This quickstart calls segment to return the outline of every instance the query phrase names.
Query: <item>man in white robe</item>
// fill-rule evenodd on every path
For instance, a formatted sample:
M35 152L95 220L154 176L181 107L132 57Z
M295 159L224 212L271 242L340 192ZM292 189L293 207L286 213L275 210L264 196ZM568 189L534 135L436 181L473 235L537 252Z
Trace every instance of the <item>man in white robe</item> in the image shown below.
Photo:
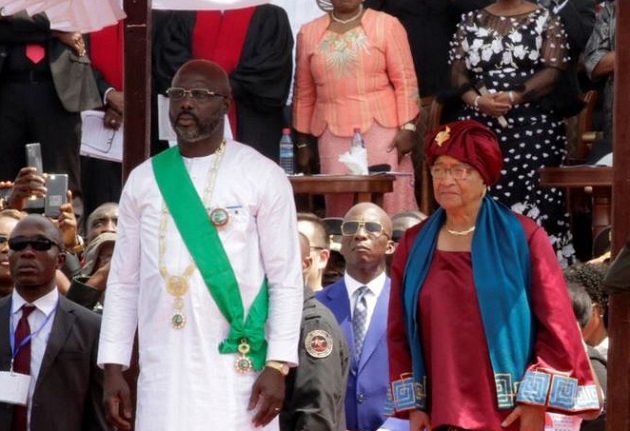
M123 191L119 208L118 239L112 261L105 303L98 361L105 369L104 391L110 423L125 430L132 418L129 390L121 371L129 365L136 327L138 332L140 374L135 425L138 431L278 429L277 416L284 398L284 377L289 367L296 365L303 295L299 246L295 210L291 187L281 168L248 146L223 138L223 121L231 100L229 85L225 72L216 64L198 59L184 64L173 79L173 87L180 90L171 94L170 118L178 137L178 147L186 170L216 230L237 280L245 317L255 301L265 276L268 282L268 318L263 330L268 347L262 371L237 372L235 365L239 353L220 353L219 346L228 336L230 326L206 284L165 203L150 159L132 171ZM186 289L167 289L169 278L185 279Z

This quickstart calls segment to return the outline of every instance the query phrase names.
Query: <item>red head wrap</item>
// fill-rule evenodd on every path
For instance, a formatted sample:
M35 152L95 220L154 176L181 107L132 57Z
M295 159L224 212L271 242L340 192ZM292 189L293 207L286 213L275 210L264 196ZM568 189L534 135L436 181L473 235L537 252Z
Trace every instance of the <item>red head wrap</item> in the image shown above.
M492 185L498 180L502 166L502 155L495 134L487 127L476 121L470 120L453 122L441 126L426 136L425 145L426 163L431 167L438 157L444 155L449 156L468 164L475 168L481 175L486 185Z

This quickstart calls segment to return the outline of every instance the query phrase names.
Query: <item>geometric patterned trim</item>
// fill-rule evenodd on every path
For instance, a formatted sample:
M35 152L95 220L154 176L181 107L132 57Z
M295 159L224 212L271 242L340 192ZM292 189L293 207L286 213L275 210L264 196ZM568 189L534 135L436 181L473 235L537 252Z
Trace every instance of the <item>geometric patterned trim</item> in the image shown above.
M426 376L422 378L422 383L416 383L414 387L415 391L415 407L421 410L425 410L428 408L427 399L428 395L427 394L427 378Z
M598 392L598 387L595 385L589 385L585 386L579 386L578 388L577 401L575 406L575 410L579 411L588 410L595 410L601 408L599 401Z
M415 394L413 377L410 377L392 382L392 388L394 407L397 411L402 411L415 408Z
M395 412L392 393L391 388L389 388L387 392L384 408L383 415L386 416L393 416Z
M392 406L385 406L399 412L414 409L426 409L426 401L427 397L426 390L426 377L423 378L423 383L415 383L412 375L406 375L406 376L398 380L392 382L390 391L391 395L391 402Z
M515 404L514 400L516 393L514 384L512 380L512 375L508 373L499 373L494 375L496 388L498 405L498 409L508 409L513 408Z
M536 371L527 371L523 379L520 383L517 398L517 402L536 405L545 406L547 402L547 397L549 390L551 379L550 374Z
M553 375L552 379L551 388L549 395L549 407L557 409L570 411L573 410L576 400L578 384L578 380L577 379L561 375Z
M557 411L574 412L600 409L598 394L598 389L596 385L580 386L578 380L566 375L537 371L527 371L523 380L521 381L518 389L516 401L520 403L530 404L544 406Z

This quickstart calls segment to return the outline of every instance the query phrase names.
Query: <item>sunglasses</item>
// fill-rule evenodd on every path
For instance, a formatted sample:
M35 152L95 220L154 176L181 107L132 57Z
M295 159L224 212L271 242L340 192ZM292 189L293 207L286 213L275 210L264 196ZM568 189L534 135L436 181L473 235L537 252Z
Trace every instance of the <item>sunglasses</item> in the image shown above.
M368 221L344 221L341 226L342 235L347 236L355 235L359 231L362 227L368 235L375 236L379 236L384 233L382 224L378 222Z
M21 251L25 249L29 246L36 251L46 251L50 250L53 246L60 247L57 243L47 238L28 239L26 238L16 237L8 240L9 248L13 251Z
M176 101L181 101L188 95L194 100L198 102L206 102L216 97L225 98L226 96L207 89L200 88L196 88L188 90L183 88L172 87L166 90L166 93L169 99Z

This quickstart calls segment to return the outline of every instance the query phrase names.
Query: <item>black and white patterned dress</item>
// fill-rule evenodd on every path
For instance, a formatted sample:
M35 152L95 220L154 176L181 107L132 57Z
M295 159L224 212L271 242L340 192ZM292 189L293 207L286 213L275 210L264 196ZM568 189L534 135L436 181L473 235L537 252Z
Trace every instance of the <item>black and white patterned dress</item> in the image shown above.
M506 17L494 15L482 9L463 15L451 45L450 59L452 67L452 83L463 92L471 86L479 89L483 84L489 92L502 91L522 91L529 102L514 106L505 116L508 126L503 128L496 118L488 116L470 106L465 106L459 119L474 119L492 128L498 136L504 159L502 174L498 183L490 189L490 194L517 212L532 218L545 228L556 251L559 262L563 265L569 264L574 255L563 190L539 187L538 168L546 166L558 166L563 162L566 151L566 135L563 120L548 111L543 111L538 104L539 94L545 94L566 66L569 59L565 32L558 18L552 15L545 9L540 8L528 13Z

